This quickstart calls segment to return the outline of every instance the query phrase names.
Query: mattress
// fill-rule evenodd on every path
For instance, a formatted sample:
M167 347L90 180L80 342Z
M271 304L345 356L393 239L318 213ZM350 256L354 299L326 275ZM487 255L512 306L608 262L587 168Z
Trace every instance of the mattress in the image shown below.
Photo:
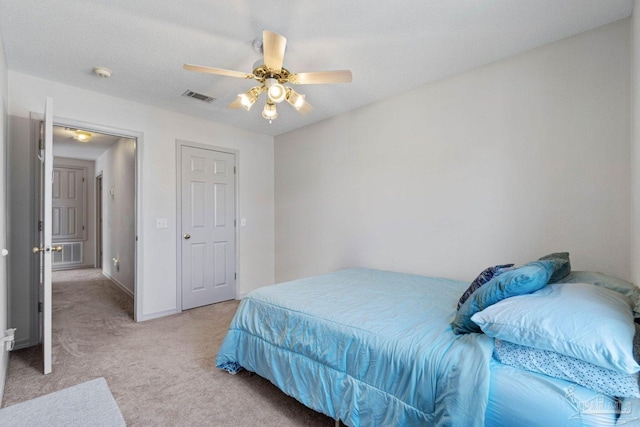
M615 399L570 382L508 366L493 360L490 362L491 374L491 382L485 421L486 427L562 427L590 427L615 426L617 421L616 404ZM622 413L621 420L630 420L628 414Z

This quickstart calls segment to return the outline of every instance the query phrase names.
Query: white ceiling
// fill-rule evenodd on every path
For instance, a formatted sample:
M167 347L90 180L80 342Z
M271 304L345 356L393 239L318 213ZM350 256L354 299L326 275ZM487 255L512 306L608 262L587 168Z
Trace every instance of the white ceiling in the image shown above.
M129 99L271 135L277 135L458 73L627 17L631 14L633 0L405 0L396 2L375 0L269 1L231 0L0 0L0 30L4 43L9 69L114 96ZM260 37L263 28L279 33L288 38L285 67L294 72L351 69L354 82L332 85L308 85L295 87L315 109L311 114L301 116L287 104L278 105L279 118L271 124L261 117L261 104L249 111L225 109L236 96L254 85L255 81L184 71L181 65L190 63L248 72L262 56L251 47L253 40ZM188 89L212 96L217 100L207 104L180 96ZM114 71L111 79L100 79L91 73L93 66L104 66Z

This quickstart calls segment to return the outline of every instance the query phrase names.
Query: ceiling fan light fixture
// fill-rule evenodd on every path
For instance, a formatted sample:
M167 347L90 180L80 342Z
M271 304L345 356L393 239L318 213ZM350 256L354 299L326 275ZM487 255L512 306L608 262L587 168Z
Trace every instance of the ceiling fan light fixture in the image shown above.
M259 83L259 86L255 86L245 93L239 94L227 107L231 109L238 109L242 107L248 112L263 92L267 92L266 103L261 115L270 122L277 118L276 104L281 103L285 100L301 115L306 115L313 111L313 107L306 101L305 96L294 91L288 84L323 84L344 83L352 81L352 73L348 70L297 73L293 73L283 66L285 53L287 48L287 40L284 36L265 29L262 33L262 40L255 39L252 44L255 50L262 53L263 58L255 62L251 73L191 64L184 64L182 68L186 70L245 79L251 79Z
M292 89L288 87L286 98L288 103L294 107L295 109L299 111L304 105L306 101L305 100L305 96L298 93Z
M278 113L277 112L275 103L268 101L267 102L264 108L262 113L262 117L268 120L269 120L270 123L278 117Z
M282 84L276 83L271 85L268 89L268 95L271 100L275 103L280 103L285 100L287 92L285 88Z
M74 138L80 142L89 142L92 140L93 136L90 132L80 130L76 130Z
M239 94L238 97L240 100L242 107L249 111L258 98L259 92L256 91L256 88L251 88L250 90L245 93Z

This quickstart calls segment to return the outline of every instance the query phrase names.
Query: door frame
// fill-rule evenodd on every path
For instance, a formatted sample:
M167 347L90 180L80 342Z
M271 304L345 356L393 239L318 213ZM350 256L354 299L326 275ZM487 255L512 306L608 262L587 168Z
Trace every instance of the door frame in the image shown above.
M60 126L65 127L78 128L92 132L109 134L135 140L134 170L135 182L135 204L134 208L135 224L134 267L135 272L134 277L134 321L138 322L144 320L143 315L144 300L143 289L143 274L141 266L143 265L143 252L142 248L138 243L143 237L143 224L141 216L142 208L141 202L142 198L142 192L141 173L143 160L144 134L141 132L88 122L56 116L54 113L53 122L53 126ZM31 112L30 118L36 120L42 120L45 116L41 113ZM36 136L33 142L36 148L38 147L38 138Z
M103 216L102 211L103 205L102 201L103 191L103 172L96 173L94 184L94 197L95 199L94 216L95 244L95 251L94 268L102 268L103 264L102 256L103 248L103 241L102 224Z
M237 171L234 175L235 187L234 195L235 203L234 230L235 248L236 280L235 299L239 299L239 293L241 277L239 273L240 267L240 245L238 221L239 215L239 177L240 173L239 158L239 150L183 140L176 139L176 248L177 252L176 263L177 282L176 293L176 312L182 312L182 236L181 232L182 216L182 190L181 186L182 178L182 147L189 147L211 151L223 152L234 156L234 165Z

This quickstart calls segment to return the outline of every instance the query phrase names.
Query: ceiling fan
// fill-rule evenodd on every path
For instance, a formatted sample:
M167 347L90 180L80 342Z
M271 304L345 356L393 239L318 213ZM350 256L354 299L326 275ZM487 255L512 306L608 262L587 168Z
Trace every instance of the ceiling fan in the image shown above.
M296 109L301 114L306 114L313 110L311 106L305 99L305 95L298 94L293 88L284 85L288 83L296 85L309 84L326 84L352 82L352 72L347 70L315 72L293 73L283 67L283 62L286 45L286 37L264 29L262 46L264 59L264 64L258 66L250 73L190 64L184 64L183 68L187 70L240 78L255 80L261 84L253 87L245 93L239 94L236 100L229 104L227 108L236 109L242 107L248 111L258 99L262 93L267 92L267 98L262 114L270 123L278 117L276 104L286 101Z

